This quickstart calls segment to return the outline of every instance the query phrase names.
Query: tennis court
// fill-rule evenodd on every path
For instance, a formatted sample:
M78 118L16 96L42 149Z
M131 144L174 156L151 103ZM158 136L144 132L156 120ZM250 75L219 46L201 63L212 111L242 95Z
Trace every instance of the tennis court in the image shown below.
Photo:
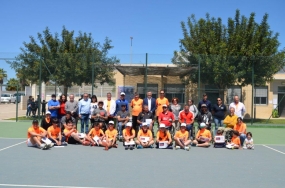
M255 150L233 150L209 148L200 148L192 147L190 151L180 150L136 149L132 151L125 151L121 143L119 143L119 148L106 151L99 147L93 147L77 145L69 145L63 148L54 148L45 151L34 148L30 148L26 147L25 140L27 128L32 124L29 122L0 122L0 187L85 187L156 187L226 187L224 186L237 187L245 186L252 187L284 187L285 181L284 177L285 157L285 137L284 139L285 128L269 128L251 127L247 128L252 132L255 143Z

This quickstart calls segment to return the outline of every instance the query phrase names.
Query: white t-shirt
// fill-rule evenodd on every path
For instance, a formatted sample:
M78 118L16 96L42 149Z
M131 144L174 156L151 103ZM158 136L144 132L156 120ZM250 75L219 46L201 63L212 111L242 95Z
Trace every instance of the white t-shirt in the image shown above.
M234 108L235 110L235 115L239 116L237 117L242 117L242 119L246 111L244 104L240 102L237 104L236 105L233 101L229 106L229 110L230 108Z
M253 144L253 139L252 137L249 141L246 137L244 141L244 145L245 147L247 142L249 142L252 146Z

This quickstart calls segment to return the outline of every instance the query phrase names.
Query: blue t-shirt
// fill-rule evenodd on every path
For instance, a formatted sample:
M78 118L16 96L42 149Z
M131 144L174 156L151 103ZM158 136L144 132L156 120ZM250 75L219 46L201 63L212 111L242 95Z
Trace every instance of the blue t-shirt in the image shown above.
M53 118L57 118L58 113L58 109L49 109L49 107L54 106L59 106L60 105L59 101L55 100L54 102L54 100L50 100L49 102L48 100L48 109L51 113L51 117Z

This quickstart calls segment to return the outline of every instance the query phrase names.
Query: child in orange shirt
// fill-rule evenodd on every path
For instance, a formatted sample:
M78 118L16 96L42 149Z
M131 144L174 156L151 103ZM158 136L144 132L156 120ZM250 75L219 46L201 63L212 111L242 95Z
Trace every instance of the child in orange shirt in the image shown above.
M59 129L58 124L59 122L57 118L53 118L55 119L52 119L52 126L49 127L47 131L48 135L48 137L54 144L54 145L58 146L63 145L68 145L65 142L65 138L63 137L62 136L60 128Z
M132 129L132 122L128 122L126 125L125 129L123 131L123 136L125 143L124 141L125 149L125 150L129 150L127 149L133 150L134 148L134 144L131 145L125 145L127 144L131 144L132 141L134 143L135 131L136 130Z
M241 144L239 136L239 132L235 130L233 130L232 135L232 137L231 142L226 145L226 148L231 149L239 149L241 146Z
M108 128L105 133L106 137L106 140L103 140L103 142L105 141L106 143L105 148L106 152L110 147L114 147L116 148L119 146L116 143L116 138L118 133L116 129L114 129L114 121L109 121L108 126Z
M210 146L210 142L212 139L211 132L205 128L207 127L205 123L200 123L200 129L197 133L196 135L196 139L192 142L192 146L203 147L208 147Z
M175 142L176 146L176 147L174 148L179 149L181 148L189 151L190 147L187 145L189 145L191 141L187 138L189 138L189 133L190 132L186 131L186 123L181 123L180 128L180 130L176 132L175 136L174 137Z
M68 144L76 144L78 143L83 144L84 141L80 139L77 131L73 126L73 123L71 119L69 120L68 120L65 128L63 134L64 132L65 138Z
M167 141L167 145L166 149L173 149L172 145L173 143L172 144L172 139L170 134L168 130L166 128L165 124L161 123L160 123L159 127L159 131L157 132L156 143L156 148L159 148L159 142Z
M137 143L137 149L147 148L150 147L152 148L152 144L154 144L153 135L152 136L152 131L150 131L148 126L146 122L143 122L142 125L141 131L140 129L137 136L136 145ZM143 140L143 137L148 138L148 140Z
M89 135L86 135L85 139L90 142L90 145L93 146L105 146L105 144L107 142L102 143L104 142L102 142L105 137L105 136L104 132L100 128L100 126L98 122L94 122L93 127L94 128L91 128L88 134ZM94 137L98 137L98 140L96 141L95 142Z

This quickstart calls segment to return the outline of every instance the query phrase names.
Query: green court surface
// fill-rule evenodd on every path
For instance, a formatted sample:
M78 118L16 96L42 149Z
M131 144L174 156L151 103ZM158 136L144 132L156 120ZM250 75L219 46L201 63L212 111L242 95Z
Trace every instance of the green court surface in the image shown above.
M247 128L247 132L248 131L252 132L255 144L276 144L285 145L285 127L281 127L281 126L278 127L273 125L271 128L270 125L269 125L262 127L263 126L254 125L256 126L251 126ZM26 138L27 134L27 128L31 126L31 122L0 122L0 137L9 138ZM80 123L79 122L78 125L78 129L80 125Z

